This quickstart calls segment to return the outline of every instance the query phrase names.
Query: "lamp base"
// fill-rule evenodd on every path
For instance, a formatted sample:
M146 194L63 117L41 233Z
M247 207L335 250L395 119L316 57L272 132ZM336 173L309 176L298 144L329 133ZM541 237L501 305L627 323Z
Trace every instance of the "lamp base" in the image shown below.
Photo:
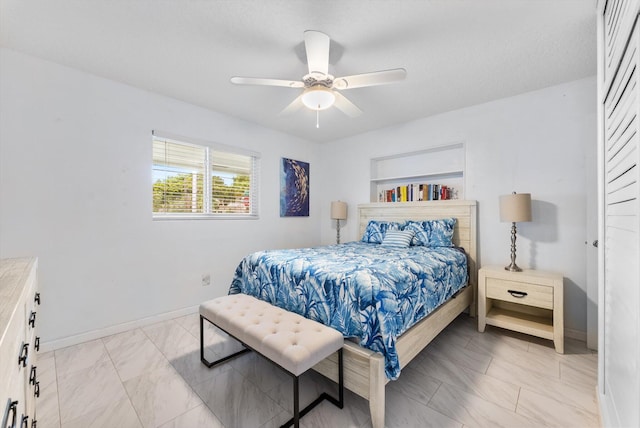
M505 270L513 272L522 272L522 269L519 267L514 263L513 263L508 266L505 266Z
M522 272L522 269L516 265L516 223L513 221L511 231L511 261L510 265L505 267L505 270L513 272Z

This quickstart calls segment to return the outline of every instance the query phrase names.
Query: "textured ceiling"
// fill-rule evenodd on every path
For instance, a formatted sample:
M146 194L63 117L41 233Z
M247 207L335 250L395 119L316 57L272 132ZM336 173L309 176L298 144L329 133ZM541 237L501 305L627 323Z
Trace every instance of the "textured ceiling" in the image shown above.
M0 0L0 42L3 46L276 129L313 141L330 141L398 123L590 76L596 74L596 0L347 0L339 1L231 0L227 1L181 0ZM407 80L398 84L349 90L342 93L365 112L359 118L350 118L333 108L320 113L321 129L315 127L315 113L304 109L290 116L278 115L299 93L300 89L232 85L228 80L233 75L300 80L307 72L304 55L303 32L309 29L322 31L332 37L329 73L340 76L400 67L407 69Z

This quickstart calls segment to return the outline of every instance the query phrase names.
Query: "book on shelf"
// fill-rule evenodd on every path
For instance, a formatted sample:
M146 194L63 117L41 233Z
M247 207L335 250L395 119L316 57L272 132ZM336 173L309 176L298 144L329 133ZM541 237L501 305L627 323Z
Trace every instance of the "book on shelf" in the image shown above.
M421 201L444 200L457 199L457 191L451 186L439 184L425 184L413 183L407 185L397 186L393 188L380 191L378 197L378 202L408 202Z

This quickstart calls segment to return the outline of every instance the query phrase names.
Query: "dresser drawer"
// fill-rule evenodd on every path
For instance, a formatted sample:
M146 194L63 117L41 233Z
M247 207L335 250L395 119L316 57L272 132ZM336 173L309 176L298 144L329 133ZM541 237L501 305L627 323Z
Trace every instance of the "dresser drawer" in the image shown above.
M19 427L19 419L25 408L25 375L28 365L28 354L23 351L23 345L27 344L24 335L25 310L23 305L18 305L15 309L14 315L8 324L5 336L0 344L0 411L4 412L6 409L4 405L14 401L18 401L18 409L20 413L17 414ZM18 359L22 356L26 358L23 361ZM0 422L3 418L3 414L0 414ZM27 363L27 367L23 366ZM16 332L20 334L13 334Z
M553 309L553 287L500 279L498 278L486 278L486 297L488 298L548 309Z

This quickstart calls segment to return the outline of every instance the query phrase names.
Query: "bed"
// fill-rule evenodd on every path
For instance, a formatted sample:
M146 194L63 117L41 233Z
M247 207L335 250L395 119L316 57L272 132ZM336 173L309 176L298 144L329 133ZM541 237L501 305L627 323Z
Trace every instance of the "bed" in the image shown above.
M387 247L372 243L354 242L340 245L293 250L273 250L258 252L248 256L238 266L230 292L249 294L332 327L353 340L345 342L344 352L345 386L369 401L373 427L384 427L384 391L386 382L399 376L402 367L410 361L445 327L461 312L469 307L473 313L476 278L476 205L474 201L433 201L400 204L384 203L359 205L359 236L371 234L370 220L386 223L454 218L453 243L465 250L448 247L427 248L423 246L401 248ZM337 359L334 355L313 368L333 380L337 380ZM451 239L451 222L437 220L437 225L444 225L445 233ZM440 236L434 227L433 236Z

